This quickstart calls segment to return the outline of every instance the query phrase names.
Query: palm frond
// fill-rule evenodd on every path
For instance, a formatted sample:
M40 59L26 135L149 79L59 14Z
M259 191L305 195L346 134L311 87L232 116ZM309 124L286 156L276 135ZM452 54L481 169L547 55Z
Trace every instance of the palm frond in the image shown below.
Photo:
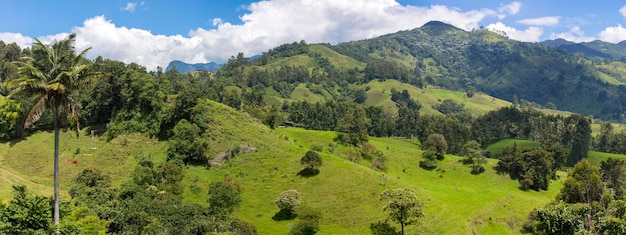
M47 102L47 96L41 96L31 107L25 118L23 125L24 128L26 128L35 122L39 120L45 110Z

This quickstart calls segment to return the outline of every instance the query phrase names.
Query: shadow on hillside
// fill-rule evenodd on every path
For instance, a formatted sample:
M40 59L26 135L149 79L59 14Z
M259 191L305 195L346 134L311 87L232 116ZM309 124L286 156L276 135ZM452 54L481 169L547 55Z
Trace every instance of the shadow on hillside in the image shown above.
M288 210L281 210L275 214L272 218L275 221L291 220L296 218L297 216L297 215Z
M319 174L321 170L317 169L310 168L306 168L297 173L298 176L306 177L307 178L315 176Z

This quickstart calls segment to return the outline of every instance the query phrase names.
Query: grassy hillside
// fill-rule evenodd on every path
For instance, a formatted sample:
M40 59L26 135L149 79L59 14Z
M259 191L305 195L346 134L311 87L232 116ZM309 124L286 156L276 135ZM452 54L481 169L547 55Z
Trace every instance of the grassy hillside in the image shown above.
M346 160L350 148L333 144L336 132L312 131L291 128L271 130L252 118L221 104L208 101L211 117L208 121L210 126L211 156L243 145L257 147L256 151L240 154L219 165L210 167L192 166L186 168L184 183L186 190L183 197L185 201L206 204L209 182L221 180L224 175L231 175L244 184L243 204L235 213L237 217L256 225L260 234L284 234L295 224L295 220L276 221L271 218L279 211L274 202L275 198L283 191L296 188L302 194L304 204L322 212L320 234L369 234L369 224L386 218L377 195L385 189L404 187L413 188L418 192L418 196L425 204L425 216L419 226L407 226L408 233L443 234L517 234L528 211L553 199L561 184L555 182L547 192L524 192L518 189L518 184L506 176L498 175L490 168L496 164L494 160L489 161L486 173L476 176L470 174L470 169L460 162L461 158L449 155L439 165L440 171L427 171L418 167L422 152L416 143L392 138L372 138L370 142L390 158L387 172L372 170L367 160L356 163ZM149 157L159 161L164 160L167 144L137 134L119 137L108 142L102 139L83 136L77 139L70 131L61 134L61 187L66 192L71 186L71 179L84 168L95 167L110 175L116 186L126 180L139 158ZM2 173L4 181L23 183L41 193L49 195L52 182L51 169L52 133L42 132L17 142L0 145L1 172L10 172L12 176L7 179L6 174ZM311 148L320 148L324 163L318 175L308 178L297 175L303 168L299 163L301 157ZM7 183L2 183L2 198L10 197ZM65 159L78 161L76 165L64 163Z
M440 103L446 99L451 99L458 103L464 104L466 109L470 110L475 115L483 114L489 111L510 105L510 102L495 98L479 92L470 98L463 92L432 88L427 88L423 89L400 82L396 80L386 80L382 82L377 80L373 80L362 86L371 88L366 92L367 96L365 104L376 106L381 106L390 111L397 112L397 108L395 104L391 99L391 89L395 89L399 91L406 89L413 99L417 100L423 105L419 113L428 114L441 114L431 107Z

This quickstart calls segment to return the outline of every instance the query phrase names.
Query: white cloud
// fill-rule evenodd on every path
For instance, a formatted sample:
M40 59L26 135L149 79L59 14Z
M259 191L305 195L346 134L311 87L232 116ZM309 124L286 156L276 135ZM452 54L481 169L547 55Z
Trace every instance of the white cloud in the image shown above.
M0 34L0 40L1 40L8 44L9 43L15 42L21 48L28 47L32 44L33 40L33 38L26 36L23 35L19 33L3 32L1 33Z
M622 8L621 7L619 11L620 13L623 17L626 17L626 5L625 4Z
M580 42L589 42L595 40L595 39L596 38L592 37L585 36L583 31L578 26L574 26L568 32L556 33L551 33L550 37L548 38L553 39L560 39L558 38L565 39L565 40L579 43Z
M526 25L539 26L551 26L559 24L560 18L561 17L555 16L545 16L547 17L543 17L535 18L525 19L517 21L518 23Z
M150 70L155 70L157 66L166 66L172 59L179 59L188 62L194 63L207 62L200 44L202 39L196 37L188 38L178 35L169 36L159 35L155 35L146 30L122 27L118 27L103 17L105 16L99 16L85 21L83 26L75 28L71 30L77 34L76 47L80 50L88 47L92 47L88 55L93 56L101 55L106 58L110 58L122 61L126 63L135 62L145 66Z
M152 71L158 66L165 67L170 61L176 59L191 63L201 63L210 61L223 62L240 51L248 56L259 54L281 44L303 40L312 43L322 42L335 43L374 37L403 30L413 29L433 20L445 22L465 30L477 28L482 20L488 17L498 17L504 14L518 14L521 4L514 1L497 9L484 9L465 11L441 5L435 5L426 7L402 5L394 0L363 0L359 1L349 0L273 0L250 3L246 8L249 12L241 16L242 24L234 24L216 18L209 22L214 24L215 29L205 29L201 28L190 30L189 35L156 35L147 30L117 26L103 16L99 16L85 20L83 25L72 29L77 35L77 49L93 48L88 55L93 58L98 55L125 62L135 62L143 65ZM127 3L127 10L135 9L137 3ZM530 35L536 34L536 30L529 28ZM54 38L64 35L60 34L48 37Z
M498 18L501 19L505 18L508 15L514 15L518 14L521 9L522 4L520 2L515 1L505 5L501 4L501 7L497 9L499 13Z
M135 11L137 4L136 2L128 2L125 7L122 8L122 10L126 11L131 12L131 13ZM142 2L141 4L143 7L144 2Z
M617 25L613 27L608 27L599 34L600 40L608 42L617 43L626 40L626 28L625 28L620 24Z
M498 23L488 25L486 28L492 31L497 32L503 34L508 37L515 40L530 42L538 42L540 37L543 33L543 29L539 27L533 26L528 27L527 29L522 31L512 27L506 25L501 22L496 22Z

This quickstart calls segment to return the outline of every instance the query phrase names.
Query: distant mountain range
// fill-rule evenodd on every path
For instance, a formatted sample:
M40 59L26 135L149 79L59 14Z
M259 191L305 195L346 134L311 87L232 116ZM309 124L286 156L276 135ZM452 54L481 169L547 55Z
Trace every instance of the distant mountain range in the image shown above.
M573 54L581 54L587 57L594 58L617 60L622 62L626 62L626 40L618 43L613 43L596 40L591 42L587 42L577 43L569 41L562 39L556 39L554 40L549 40L538 43L547 46L563 50Z
M207 63L203 63L189 64L178 60L174 60L167 65L166 71L168 71L175 67L178 72L182 74L182 73L186 73L194 71L212 71L210 72L216 71L221 68L224 64L218 64L214 62Z
M213 72L218 70L225 64L219 64L214 62L206 63L201 63L191 64L183 62L178 60L174 60L169 63L166 69L166 72L170 70L175 66L179 73L183 74L184 73L192 72L193 71L206 71ZM262 55L256 55L249 57L249 61L253 61L260 57Z

